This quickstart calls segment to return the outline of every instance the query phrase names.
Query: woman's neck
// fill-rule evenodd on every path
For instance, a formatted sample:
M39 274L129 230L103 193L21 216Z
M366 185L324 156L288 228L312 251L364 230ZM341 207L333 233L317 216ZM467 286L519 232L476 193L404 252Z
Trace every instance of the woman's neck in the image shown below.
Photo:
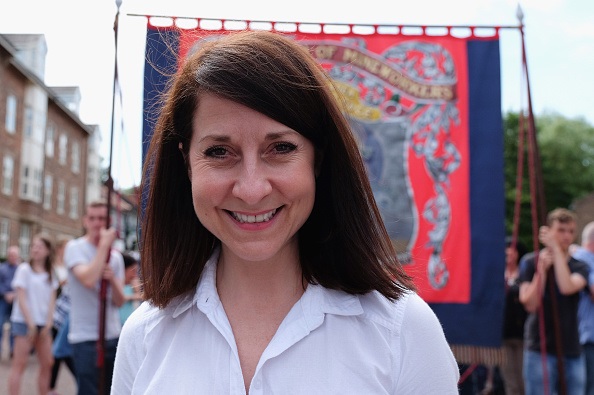
M216 280L217 290L222 299L233 300L244 300L249 299L253 301L257 300L273 302L288 298L293 299L302 295L304 288L301 268L297 259L282 259L264 262L249 262L241 261L235 257L221 253L217 267Z
M36 261L32 260L30 264L32 268L35 272L45 272L44 261Z

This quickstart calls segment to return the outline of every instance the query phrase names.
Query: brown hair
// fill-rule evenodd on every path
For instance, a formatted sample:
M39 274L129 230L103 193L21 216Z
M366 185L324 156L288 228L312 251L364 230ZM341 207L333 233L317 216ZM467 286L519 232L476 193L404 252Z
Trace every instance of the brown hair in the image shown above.
M168 92L156 125L144 165L142 187L146 208L141 220L141 262L146 298L162 308L174 297L194 289L206 262L220 242L199 221L194 212L190 182L185 162L192 133L192 121L202 92L209 92L244 105L269 117L300 133L314 144L316 155L316 193L314 207L308 219L298 232L300 261L305 281L354 294L361 294L376 290L393 301L409 290L415 290L414 284L400 264L375 202L356 140L331 91L331 81L306 48L290 38L277 33L261 31L255 32L244 31L227 34L218 39L205 42L183 63Z
M108 208L108 206L106 202L104 201L96 200L88 203L85 208L85 216L86 214L86 210L89 208L94 208L103 207Z
M42 233L34 235L32 239L38 239L42 241L46 247L48 249L49 253L45 260L44 264L44 268L48 275L48 279L50 283L52 282L53 262L53 258L54 252L52 242L48 234ZM29 263L31 264L32 260L30 259Z
M574 222L572 223L577 223L577 217L574 212L564 208L557 208L548 213L547 218L547 225L552 226L555 221L559 222L564 224Z

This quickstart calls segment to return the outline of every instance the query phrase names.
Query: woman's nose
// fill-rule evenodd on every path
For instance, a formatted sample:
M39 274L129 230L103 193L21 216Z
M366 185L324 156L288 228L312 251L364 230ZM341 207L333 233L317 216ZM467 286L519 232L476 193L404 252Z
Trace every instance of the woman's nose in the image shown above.
M232 192L234 196L244 201L248 204L256 204L272 192L272 185L269 178L269 174L266 164L254 159L242 161L239 173L235 181Z

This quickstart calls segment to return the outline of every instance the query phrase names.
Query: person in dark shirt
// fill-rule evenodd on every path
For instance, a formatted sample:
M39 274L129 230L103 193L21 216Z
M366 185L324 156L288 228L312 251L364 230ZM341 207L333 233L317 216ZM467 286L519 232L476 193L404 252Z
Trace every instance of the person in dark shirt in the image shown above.
M537 253L522 262L520 273L520 300L529 313L525 326L524 339L525 343L524 362L524 381L527 395L543 394L547 385L554 393L564 386L569 394L583 394L585 389L585 364L579 340L577 314L580 292L586 287L589 269L586 264L571 257L569 250L576 236L576 216L572 211L559 207L547 215L547 225L539 228L539 240L545 247ZM559 346L562 350L565 381L559 377L557 351ZM541 342L540 324L541 319L544 325L544 338ZM554 316L553 305L557 306L557 316ZM555 332L555 324L559 325L560 333ZM543 360L546 360L546 372L543 368ZM556 343L558 337L561 344ZM546 284L549 279L552 284ZM553 285L554 291L549 290Z

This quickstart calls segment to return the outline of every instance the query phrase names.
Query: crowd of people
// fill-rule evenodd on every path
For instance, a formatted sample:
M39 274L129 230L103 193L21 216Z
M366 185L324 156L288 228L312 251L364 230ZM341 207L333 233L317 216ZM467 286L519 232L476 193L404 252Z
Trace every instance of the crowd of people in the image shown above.
M64 363L75 378L79 394L99 394L100 382L105 381L101 395L110 393L115 349L123 323L143 298L138 278L139 259L136 252L119 252L112 247L116 234L113 228L106 229L108 207L102 202L92 202L86 207L83 223L86 232L84 236L75 239L59 236L54 239L43 233L33 236L28 261L22 262L20 250L17 246L9 246L7 253L7 261L0 265L0 307L2 330L6 322L10 323L9 338L5 343L9 346L8 354L11 361L8 383L2 385L9 395L18 395L21 391L23 374L31 354L35 354L39 365L36 386L39 394L55 395L60 366ZM99 365L97 344L100 334L99 293L103 280L107 284L105 296L104 349L103 366Z

